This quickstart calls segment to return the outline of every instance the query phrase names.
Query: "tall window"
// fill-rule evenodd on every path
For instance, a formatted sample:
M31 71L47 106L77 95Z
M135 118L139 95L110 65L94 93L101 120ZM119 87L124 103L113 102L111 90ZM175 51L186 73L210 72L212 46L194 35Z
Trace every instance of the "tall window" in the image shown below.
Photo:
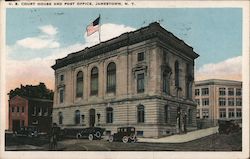
M60 103L63 103L64 101L64 89L62 89L59 91L60 95Z
M225 96L226 94L226 88L219 88L219 95L221 96Z
M228 95L230 96L234 96L234 88L228 88Z
M21 111L20 110L19 106L17 106L17 112Z
M177 60L175 63L175 86L178 87L179 87L179 64Z
M76 97L82 97L83 95L83 73L84 72L80 71L77 73L76 88Z
M164 108L165 119L165 123L168 123L169 121L170 115L169 112L170 114L169 108L168 104L167 106L166 104Z
M200 109L196 109L196 118L199 119L200 119Z
M139 93L144 92L144 73L140 73L142 74L138 74L137 77L137 92Z
M144 110L144 106L143 105L139 105L137 108L137 120L139 123L143 123L144 121L144 112L145 114Z
M220 118L226 118L226 109L219 109Z
M236 91L236 96L241 96L242 94L242 89L241 88L237 88Z
M12 110L13 113L15 111L15 107L13 105Z
M109 123L113 123L113 108L109 107L107 108L106 109L106 122Z
M228 106L234 106L234 98L228 98Z
M169 91L169 81L167 76L167 72L165 70L163 73L163 92L167 93L168 95Z
M115 92L116 90L116 66L114 62L112 62L108 64L107 71L107 92Z
M195 89L195 96L199 96L200 94L200 89Z
M80 124L80 112L81 111L77 110L75 112L75 124Z
M195 101L197 104L197 106L200 106L200 99L195 99Z
M60 80L61 82L64 81L64 75L60 75Z
M59 112L58 115L59 120L59 124L63 124L63 116L62 112Z
M240 109L236 109L236 117L242 117L242 110Z
M92 68L91 73L91 95L97 95L98 93L98 69L99 68L96 67Z
M219 106L225 106L226 104L226 99L224 98L219 98Z
M242 98L236 98L236 106L242 106Z
M202 106L209 106L209 98L203 98L202 101Z
M141 61L145 60L144 59L144 52L140 52L139 54L138 52L137 58L138 62Z
M22 113L24 113L25 109L23 105L22 108Z
M209 88L202 88L201 91L201 95L205 96L203 95L209 95Z
M203 119L208 118L209 118L209 110L207 109L203 109L202 111L202 115Z
M235 115L234 110L235 109L228 109L228 117L230 118L234 118Z

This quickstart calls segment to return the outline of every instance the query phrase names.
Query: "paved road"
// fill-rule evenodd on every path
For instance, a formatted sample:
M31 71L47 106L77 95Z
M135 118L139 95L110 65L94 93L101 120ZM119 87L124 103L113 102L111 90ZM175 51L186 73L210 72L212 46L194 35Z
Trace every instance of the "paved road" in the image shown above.
M241 151L242 147L242 137L241 132L227 135L221 134L216 134L212 135L199 139L188 142L182 143L128 143L116 142L110 143L104 140L100 140L90 141L86 139L66 139L58 143L58 150L69 151ZM24 143L28 147L27 145L29 145L38 146L37 150L41 151L42 150L48 150L48 143L40 144L44 142L35 141L40 139L32 140L37 142L31 142L30 138L24 137L23 138L9 139L5 140L7 141L6 146L7 144L6 150L24 150ZM32 150L28 148L25 150Z

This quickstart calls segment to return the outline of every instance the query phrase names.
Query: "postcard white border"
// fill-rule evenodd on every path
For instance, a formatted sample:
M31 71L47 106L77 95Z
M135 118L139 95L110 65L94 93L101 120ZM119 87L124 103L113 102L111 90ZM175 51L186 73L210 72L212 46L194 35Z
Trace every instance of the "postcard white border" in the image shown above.
M242 65L243 95L243 138L242 142L243 142L242 152L206 152L208 151L197 152L191 151L187 152L177 151L179 152L155 151L110 151L92 151L88 152L84 151L81 152L77 151L57 151L53 152L49 151L38 151L34 152L30 151L24 151L16 152L4 150L4 132L6 115L6 109L5 105L7 104L5 98L5 79L4 74L6 73L5 66L5 61L6 57L5 50L5 28L5 9L8 8L100 8L100 6L91 6L73 5L69 6L67 5L57 6L53 5L49 6L43 5L38 5L38 3L44 2L52 2L50 3L61 2L66 3L73 2L84 2L82 1L43 1L29 1L1 2L1 40L0 50L1 56L0 55L1 65L1 74L0 78L1 84L1 121L0 158L7 158L5 159L14 158L44 158L57 159L72 158L76 159L81 158L103 158L101 159L122 158L144 159L151 158L158 159L184 158L182 159L191 158L217 158L215 159L224 158L228 159L233 158L249 158L249 58L249 1L115 1L118 2L134 2L136 5L126 6L101 6L103 8L176 8L236 8L238 7L243 9L243 42ZM21 5L21 3L34 3L34 5ZM12 5L10 3L20 3L18 6ZM92 3L97 1L88 1ZM114 1L106 1L109 2L116 2Z

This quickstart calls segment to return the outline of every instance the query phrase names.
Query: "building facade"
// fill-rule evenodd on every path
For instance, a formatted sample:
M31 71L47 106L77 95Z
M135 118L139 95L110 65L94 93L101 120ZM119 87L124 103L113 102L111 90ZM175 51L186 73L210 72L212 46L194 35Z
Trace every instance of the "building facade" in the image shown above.
M36 126L40 132L48 132L49 129L51 125L52 119L52 110L53 102L52 100L42 99L33 98L23 97L17 95L9 100L9 129L12 130L17 130L21 128L19 127L26 126L24 127L31 126Z
M76 128L98 126L106 128L106 133L114 133L121 126L135 126L138 135L146 137L158 137L174 133L186 122L188 129L196 129L196 105L192 97L194 69L194 61L199 55L194 52L192 48L163 28L157 23L153 23L148 26L135 31L123 34L117 37L89 48L70 54L64 58L56 60L56 64L51 67L55 70L55 87L53 113L53 121L63 128ZM185 117L185 121L181 120Z
M242 117L242 82L238 81L224 80L213 79L209 80L199 81L195 82L195 100L197 104L197 119L205 119L212 120L215 122L220 119L223 120L236 120L241 121Z

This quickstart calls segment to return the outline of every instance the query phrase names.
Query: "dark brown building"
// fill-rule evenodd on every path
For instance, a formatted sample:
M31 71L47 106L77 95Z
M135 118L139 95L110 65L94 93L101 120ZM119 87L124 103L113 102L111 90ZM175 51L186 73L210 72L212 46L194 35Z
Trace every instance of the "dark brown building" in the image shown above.
M22 97L17 95L15 96L9 100L9 129L12 130L16 130L20 128L22 126L36 126L40 132L47 132L49 129L51 125L52 119L52 108L53 102L52 100L35 98Z

